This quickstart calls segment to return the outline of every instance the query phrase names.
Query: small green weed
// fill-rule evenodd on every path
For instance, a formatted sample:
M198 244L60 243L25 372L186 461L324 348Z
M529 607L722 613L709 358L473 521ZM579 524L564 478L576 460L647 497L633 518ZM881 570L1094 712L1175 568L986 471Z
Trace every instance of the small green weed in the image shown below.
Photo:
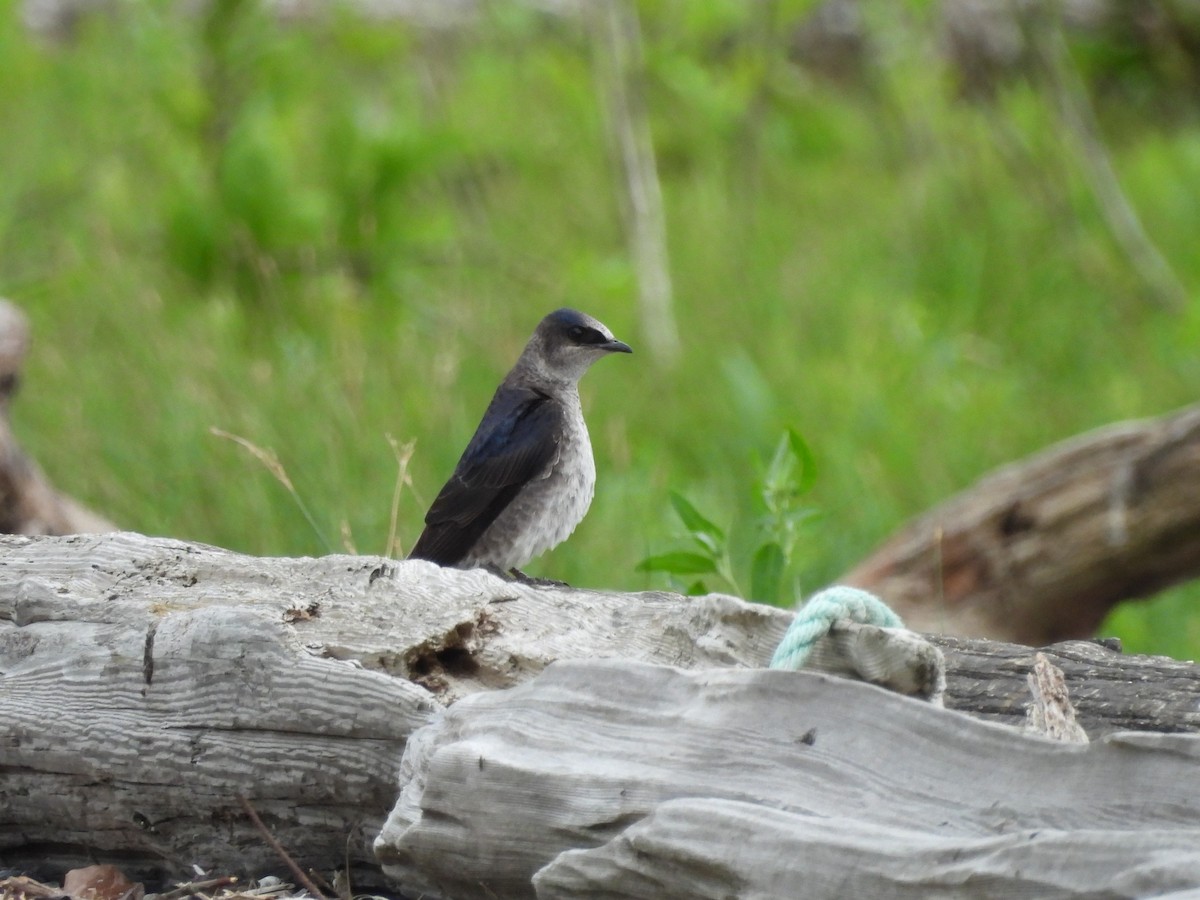
M735 593L762 602L777 605L791 604L799 594L800 576L803 566L803 538L818 514L818 510L805 502L815 482L817 470L811 450L797 431L790 428L781 436L771 460L759 478L757 502L762 512L754 524L753 552L747 565L735 561L740 545L677 491L669 492L672 506L699 552L681 550L648 557L638 564L637 571L666 573L673 578L697 575L716 575ZM686 588L689 595L709 592L706 583L699 579ZM749 572L749 591L744 591L738 572Z

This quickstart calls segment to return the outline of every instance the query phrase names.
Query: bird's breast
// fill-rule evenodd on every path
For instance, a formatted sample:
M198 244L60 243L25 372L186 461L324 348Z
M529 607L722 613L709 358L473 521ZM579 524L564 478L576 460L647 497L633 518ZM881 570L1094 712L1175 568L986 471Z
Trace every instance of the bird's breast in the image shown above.
M503 570L521 566L565 540L574 530L587 513L594 495L596 471L588 432L580 409L569 409L556 454L541 475L528 482L473 547L468 565L489 564Z

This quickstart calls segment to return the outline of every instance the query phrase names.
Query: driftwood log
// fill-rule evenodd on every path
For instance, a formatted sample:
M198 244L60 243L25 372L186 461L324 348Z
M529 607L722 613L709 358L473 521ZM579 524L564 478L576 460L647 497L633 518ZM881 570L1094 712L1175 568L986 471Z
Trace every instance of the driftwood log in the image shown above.
M0 538L0 865L54 872L81 863L113 860L140 877L189 878L196 864L212 874L282 872L282 866L248 821L239 798L244 796L298 862L327 872L347 867L356 890L385 884L406 896L936 896L964 883L1026 896L1081 896L1098 884L1111 896L1136 896L1200 883L1200 793L1182 788L1200 776L1200 735L1200 717L1200 669L1166 659L1128 658L1097 644L1074 642L1047 651L1064 672L1090 745L1055 745L997 723L1021 724L1035 654L1028 648L943 638L948 687L945 710L829 675L761 670L791 619L788 613L720 595L620 594L511 584L489 575L372 558L258 559L194 544L121 533L101 536ZM1127 727L1159 734L1112 734Z
M1112 606L1125 599L1146 597L1168 586L1200 575L1200 404L1161 418L1119 423L1069 440L998 470L901 529L870 556L838 580L884 596L911 628L1032 644L1091 635Z
M414 737L404 761L402 797L376 844L391 876L426 896L578 898L871 897L929 898L934 896L1137 897L1200 886L1200 795L1180 788L1200 774L1200 737L1126 734L1093 745L1053 744L854 682L827 676L748 670L692 671L616 661L558 663L538 679L511 691L470 697Z

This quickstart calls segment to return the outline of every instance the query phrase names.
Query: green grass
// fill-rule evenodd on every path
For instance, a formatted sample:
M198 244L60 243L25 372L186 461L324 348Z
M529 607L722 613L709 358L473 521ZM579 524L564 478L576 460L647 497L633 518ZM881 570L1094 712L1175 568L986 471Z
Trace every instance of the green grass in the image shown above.
M899 47L872 90L832 86L794 67L735 3L702 15L686 4L642 5L648 72L645 96L659 158L683 357L673 370L654 358L637 328L636 293L588 34L580 25L509 8L474 30L435 33L348 17L278 27L248 3L226 0L205 20L144 3L87 22L69 45L45 45L16 26L16 0L0 1L0 291L31 314L37 340L14 416L22 442L60 486L132 530L195 539L254 554L320 554L349 534L360 553L385 550L396 465L386 436L417 443L411 469L416 489L400 500L402 546L415 540L425 506L452 467L498 381L543 313L570 304L597 315L638 352L601 363L583 382L601 483L592 511L572 540L530 568L574 583L634 590L664 583L634 570L639 559L679 545L668 493L677 489L723 525L752 519L756 477L786 427L795 427L813 448L820 471L810 500L823 514L802 554L808 591L836 577L899 525L996 466L1115 419L1155 415L1195 400L1200 384L1200 310L1169 314L1150 303L1102 224L1048 99L1027 84L1008 87L990 111L957 101L920 25L893 34ZM1109 138L1118 172L1148 230L1190 291L1200 284L1200 124L1179 115L1163 126L1152 109L1114 108L1124 139ZM1105 627L1136 649L1193 658L1200 650L1199 591L1192 587L1120 609ZM209 429L229 431L276 452L322 531L315 535L290 497L252 455Z

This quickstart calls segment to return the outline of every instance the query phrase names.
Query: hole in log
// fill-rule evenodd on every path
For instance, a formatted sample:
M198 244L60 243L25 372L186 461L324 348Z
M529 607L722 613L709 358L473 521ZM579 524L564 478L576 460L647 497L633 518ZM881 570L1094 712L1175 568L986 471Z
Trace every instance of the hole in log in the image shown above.
M444 675L459 678L475 676L481 669L468 644L475 632L475 623L460 623L445 638L440 646L425 645L414 654L409 665L412 680L435 692L442 691L447 687Z
M445 672L449 674L461 677L474 675L479 671L479 665L469 650L463 647L451 647L436 654L438 661Z
M1036 524L1035 518L1023 510L1019 502L1014 502L1005 512L999 521L999 531L1002 536L1009 537L1034 528Z

